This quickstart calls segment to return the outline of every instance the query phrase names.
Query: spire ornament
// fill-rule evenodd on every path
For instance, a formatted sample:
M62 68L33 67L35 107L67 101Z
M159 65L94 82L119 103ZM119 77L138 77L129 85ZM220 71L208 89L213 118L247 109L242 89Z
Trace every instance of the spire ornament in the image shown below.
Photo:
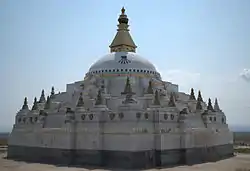
M156 105L160 105L159 94L157 89L155 92L155 94L153 104Z
M154 94L154 92L152 86L152 81L150 79L147 90L147 94Z
M122 102L126 104L131 103L137 103L135 99L134 99L131 97L135 94L132 90L132 89L129 77L127 77L125 87L123 92L121 92L121 94L126 96L124 101Z
M39 98L39 103L43 103L46 102L44 90L44 88L41 93L40 100Z
M199 95L197 99L197 103L196 103L196 110L202 110L202 104L201 104L203 102L201 101L202 100L202 98L199 98ZM200 92L200 91L199 91ZM200 94L200 93L199 94Z
M37 102L37 98L35 96L32 108L32 110L37 110L38 109Z
M83 97L82 96L82 92L81 92L77 103L77 107L83 107L84 105Z
M198 91L198 95L197 99L198 101L203 102L203 101L200 90Z
M54 87L53 85L51 89L51 93L50 97L54 96L55 94Z
M137 47L134 42L129 32L128 26L129 27L128 23L129 19L128 20L126 13L125 15L125 10L124 6L121 10L121 14L118 19L119 24L118 25L117 33L110 46L110 51L113 52L135 52Z
M215 98L214 110L218 112L222 111L221 110L219 106L217 98Z
M132 89L129 77L127 77L124 90L121 94L123 95L130 94L132 95L136 93L132 92Z
M194 95L194 90L195 89L191 88L191 94L190 92L189 100L196 100L195 93Z
M170 107L176 107L175 102L174 92L173 94L172 92L170 95L170 99L168 105Z
M214 111L211 100L209 97L208 102L207 110Z
M125 8L123 6L121 10L123 16L124 14L125 16Z
M95 105L102 105L103 104L103 100L101 92L101 90L98 90L98 92L96 100Z
M23 110L29 109L28 104L27 97L24 98L24 103L22 107L22 111Z

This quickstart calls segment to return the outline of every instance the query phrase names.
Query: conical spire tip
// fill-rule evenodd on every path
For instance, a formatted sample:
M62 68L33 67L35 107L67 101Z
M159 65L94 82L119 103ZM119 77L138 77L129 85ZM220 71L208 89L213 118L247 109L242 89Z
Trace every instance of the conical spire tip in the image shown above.
M121 10L122 15L124 15L125 14L125 10L124 5Z

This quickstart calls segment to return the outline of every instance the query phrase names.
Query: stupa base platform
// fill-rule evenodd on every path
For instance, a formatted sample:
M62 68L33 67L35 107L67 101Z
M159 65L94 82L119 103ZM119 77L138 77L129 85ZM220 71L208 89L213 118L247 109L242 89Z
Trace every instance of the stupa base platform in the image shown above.
M204 148L180 149L176 149L160 151L141 151L137 152L119 151L111 151L79 150L70 150L66 149L46 148L35 147L21 146L14 146L12 145L8 146L8 151L7 158L10 159L32 162L45 163L49 164L64 165L68 166L71 165L80 165L84 166L88 165L101 167L116 168L133 169L137 169L159 167L168 167L178 165L189 165L207 162L212 162L231 157L233 156L233 144L226 144L222 145Z

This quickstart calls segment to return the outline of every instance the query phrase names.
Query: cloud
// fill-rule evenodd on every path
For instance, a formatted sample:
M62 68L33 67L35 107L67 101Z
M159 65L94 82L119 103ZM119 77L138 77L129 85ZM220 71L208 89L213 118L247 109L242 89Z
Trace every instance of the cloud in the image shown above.
M200 77L200 73L195 73L187 71L181 70L175 69L177 70L169 70L165 72L162 73L163 80L165 80L179 85L181 89L188 90L192 87L194 88L199 87Z
M240 73L240 77L244 79L245 81L250 82L250 69L242 69L244 70Z

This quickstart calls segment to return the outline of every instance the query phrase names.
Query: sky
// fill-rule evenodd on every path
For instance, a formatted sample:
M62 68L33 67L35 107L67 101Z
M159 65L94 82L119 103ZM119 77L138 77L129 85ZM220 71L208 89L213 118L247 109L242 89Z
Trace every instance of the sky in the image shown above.
M179 84L179 90L188 93L192 86L196 91L201 90L204 99L218 97L220 106L227 116L227 122L232 125L239 125L250 126L250 12L250 0L162 0L148 1L136 0L111 0L107 1L95 0L44 0L40 1L28 0L1 0L0 5L0 78L1 82L0 91L0 117L0 130L11 130L14 122L16 112L22 107L24 97L28 97L30 106L35 96L39 98L43 88L48 95L53 85L56 91L65 91L66 84L81 80L92 64L101 57L109 53L109 46L116 33L120 9L124 6L129 19L130 29L131 34L137 46L137 53L152 62L161 74L164 80Z

